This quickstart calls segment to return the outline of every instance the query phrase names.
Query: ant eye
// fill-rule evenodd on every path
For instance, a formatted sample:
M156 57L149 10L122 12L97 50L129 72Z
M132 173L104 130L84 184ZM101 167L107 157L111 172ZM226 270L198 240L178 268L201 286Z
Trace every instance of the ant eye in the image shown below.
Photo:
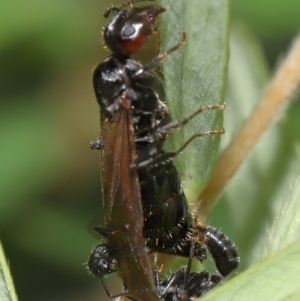
M130 26L130 25L126 27L123 29L123 34L125 37L129 37L135 34L136 31L134 26Z

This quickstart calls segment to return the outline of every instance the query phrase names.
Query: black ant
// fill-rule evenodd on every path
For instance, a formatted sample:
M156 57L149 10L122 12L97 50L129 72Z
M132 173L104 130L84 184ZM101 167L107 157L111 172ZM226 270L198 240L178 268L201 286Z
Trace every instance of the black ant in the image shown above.
M227 276L239 265L239 258L235 247L224 234L210 226L198 225L194 227L192 217L188 209L188 204L182 188L178 173L172 161L193 139L206 135L215 135L224 133L223 129L193 135L180 149L174 152L163 152L163 146L167 136L203 111L224 109L225 105L214 105L203 107L187 118L177 121L171 121L168 109L160 99L154 88L158 82L151 70L162 62L169 54L182 46L186 40L185 32L180 43L168 51L159 55L143 66L130 58L131 54L141 47L156 28L155 18L166 9L159 6L147 6L126 10L122 8L139 1L129 1L120 6L113 7L105 13L106 17L114 13L112 19L105 28L104 35L105 44L114 53L95 69L93 79L96 96L101 109L101 139L91 144L91 148L100 148L102 165L102 185L104 201L106 228L96 227L95 230L107 238L107 243L97 246L90 258L89 267L92 272L101 278L115 270L116 262L123 275L123 281L128 293L138 294L144 284L144 290L153 290L153 285L148 277L148 286L142 280L137 286L132 279L126 283L126 277L132 277L136 270L127 271L121 270L141 258L145 253L141 240L141 236L151 250L180 256L189 257L192 244L192 233L195 229L198 233L192 256L202 261L206 258L206 248L210 252L222 278ZM190 278L193 284L197 279L202 283L213 283L217 280L209 280L210 275L196 273ZM160 284L165 287L169 283L181 284L182 271L178 272ZM139 265L149 271L149 263L144 257L144 262ZM186 285L187 291L193 291L192 286Z

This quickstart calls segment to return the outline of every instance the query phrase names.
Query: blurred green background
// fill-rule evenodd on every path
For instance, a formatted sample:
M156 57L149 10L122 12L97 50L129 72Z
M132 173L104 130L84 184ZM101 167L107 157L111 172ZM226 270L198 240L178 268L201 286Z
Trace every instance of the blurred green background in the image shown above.
M104 300L102 287L97 280L88 275L83 264L87 261L91 249L98 242L88 233L94 220L102 220L99 163L99 154L89 149L88 143L99 135L99 109L94 96L91 79L93 68L110 54L102 48L101 29L108 21L102 17L104 10L111 5L111 1L60 1L21 1L3 1L0 5L0 49L1 53L0 84L1 102L0 117L0 237L8 259L19 299L23 301ZM234 179L213 213L211 224L219 227L235 241L241 252L245 266L255 259L255 246L275 210L269 203L272 198L282 199L287 191L290 182L300 171L298 160L300 128L299 122L300 106L295 102L281 120L274 139L266 142L268 135L264 139L269 151L260 158L267 162L263 170L255 169L260 164L252 165L249 178ZM230 108L230 99L238 99L241 107L249 112L251 105L246 101L249 93L257 100L261 88L278 63L280 58L289 48L291 40L299 31L300 2L292 0L254 1L232 0L233 43L231 57L232 72L229 76L228 101ZM251 81L240 67L248 60L243 56L243 47L252 49L252 55L257 57L256 86L246 95L245 90L238 91L234 78L238 77L247 87ZM229 111L226 129L228 133L225 140L232 137L245 116L239 114L236 119ZM149 51L144 52L147 57L138 57L144 61L155 55L157 43L148 43ZM245 196L250 197L251 208L241 215L238 201L247 202ZM292 166L293 171L286 177L288 166ZM278 149L272 147L275 142L284 147ZM255 180L262 184L258 190ZM121 288L115 287L115 293L119 292ZM282 193L276 193L282 185ZM276 154L271 161L270 153Z

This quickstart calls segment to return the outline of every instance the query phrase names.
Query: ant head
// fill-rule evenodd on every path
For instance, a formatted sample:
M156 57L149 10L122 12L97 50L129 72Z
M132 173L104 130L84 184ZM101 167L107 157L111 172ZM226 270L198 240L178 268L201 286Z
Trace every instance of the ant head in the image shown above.
M107 243L102 243L98 245L97 245L90 256L88 263L88 268L91 273L100 278L101 278L116 271L116 266L117 262L116 260L111 258L109 248Z
M158 6L144 6L146 7L131 8L133 9L126 10L120 9L117 13L105 28L104 33L104 39L105 43L110 50L116 53L122 54L128 56L134 52L143 45L148 38L156 28L156 19L159 14L165 11L164 7Z

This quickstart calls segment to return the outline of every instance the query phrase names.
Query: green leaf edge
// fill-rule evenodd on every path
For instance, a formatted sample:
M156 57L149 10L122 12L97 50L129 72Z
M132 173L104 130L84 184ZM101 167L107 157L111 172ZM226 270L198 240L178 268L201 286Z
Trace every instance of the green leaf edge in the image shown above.
M246 301L251 300L260 301L271 300L273 301L286 300L296 294L299 294L300 268L300 241L267 258L254 265L246 271L233 278L201 298L201 301L230 301Z
M286 198L282 203L279 213L273 222L272 228L270 229L268 237L262 253L262 258L269 256L286 247L290 245L296 241L300 239L300 177L298 177L292 185Z
M1 242L0 243L0 300L3 301L16 301L18 300L13 283L13 280L5 257L4 250L3 250Z
M241 301L246 300L254 300L259 301L271 299L272 301L293 300L298 300L300 291L299 283L300 279L300 224L299 220L300 212L300 176L294 182L276 217L271 228L262 253L262 260L248 269L248 270L235 277L209 293L201 299L201 301L228 300L237 300Z

